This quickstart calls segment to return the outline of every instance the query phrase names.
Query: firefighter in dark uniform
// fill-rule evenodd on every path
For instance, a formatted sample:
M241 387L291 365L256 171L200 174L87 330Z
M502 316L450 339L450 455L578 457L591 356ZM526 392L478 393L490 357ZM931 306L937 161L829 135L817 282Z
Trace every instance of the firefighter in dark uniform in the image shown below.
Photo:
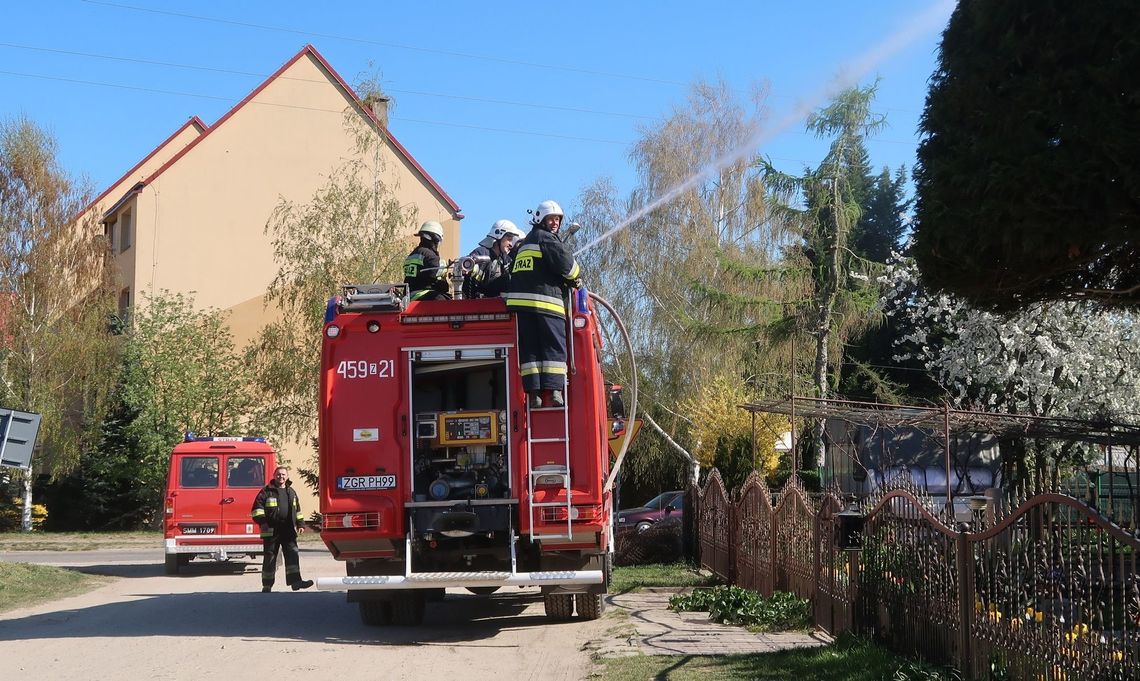
M509 286L512 262L511 252L516 242L525 236L511 220L502 219L495 222L487 235L467 257L486 258L486 261L476 263L475 267L466 277L464 283L464 295L469 298L498 297L507 291Z
M423 223L416 233L420 238L419 244L406 258L404 264L404 281L408 285L410 300L434 300L450 298L446 268L441 267L438 248L443 238L443 229L439 222L430 220Z
M567 368L566 315L564 297L569 288L580 287L580 268L569 249L557 236L564 216L562 209L556 202L548 200L540 203L534 214L531 231L515 249L510 288L506 298L507 308L516 313L518 327L520 375L532 407L560 407L565 405L564 391Z
M288 476L288 468L278 467L275 471L273 480L260 491L255 499L251 513L252 517L260 526L263 545L262 592L270 592L274 583L278 550L284 555L286 582L294 591L311 587L314 581L301 579L297 535L305 531L304 521L297 495Z

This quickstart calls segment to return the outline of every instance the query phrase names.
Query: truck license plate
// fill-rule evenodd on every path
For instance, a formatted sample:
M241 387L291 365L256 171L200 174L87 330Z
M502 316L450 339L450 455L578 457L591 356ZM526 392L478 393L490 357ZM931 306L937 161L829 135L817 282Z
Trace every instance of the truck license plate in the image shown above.
M181 529L183 535L208 535L216 533L216 526L182 526Z
M346 491L361 490L373 490L394 489L396 486L396 475L373 475L371 476L342 476L337 479L337 489Z

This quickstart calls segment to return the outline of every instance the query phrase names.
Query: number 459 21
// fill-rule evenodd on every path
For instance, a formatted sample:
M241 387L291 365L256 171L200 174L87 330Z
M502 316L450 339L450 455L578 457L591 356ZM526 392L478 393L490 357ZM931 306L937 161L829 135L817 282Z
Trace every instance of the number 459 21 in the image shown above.
M376 361L360 360L342 360L338 365L336 373L344 379L359 379L373 377L384 379L394 377L394 360L389 359Z

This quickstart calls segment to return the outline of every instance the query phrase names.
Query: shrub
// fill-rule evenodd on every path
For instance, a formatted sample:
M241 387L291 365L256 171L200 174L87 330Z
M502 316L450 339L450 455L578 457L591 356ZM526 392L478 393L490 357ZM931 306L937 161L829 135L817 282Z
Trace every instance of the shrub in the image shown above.
M809 601L787 592L776 592L768 599L758 593L741 587L720 585L709 589L698 589L688 594L677 594L670 599L670 608L676 611L708 611L711 620L722 623L747 626L766 631L792 630L809 628L811 624Z
M23 506L22 500L17 497L11 497L9 502L0 506L0 531L13 531L21 529ZM32 520L33 530L40 529L48 516L48 508L42 504L32 504Z

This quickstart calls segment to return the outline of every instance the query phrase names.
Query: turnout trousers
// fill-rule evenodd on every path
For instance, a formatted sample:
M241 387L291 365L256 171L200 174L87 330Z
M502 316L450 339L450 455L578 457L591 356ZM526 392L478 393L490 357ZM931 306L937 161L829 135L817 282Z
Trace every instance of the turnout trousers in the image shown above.
M299 552L296 533L276 528L272 536L263 538L262 587L272 587L274 583L279 549L284 558L286 582L290 586L302 582L299 560Z
M520 373L524 391L534 393L543 390L564 390L567 370L567 358L566 319L538 313L519 311L515 313L517 318Z

